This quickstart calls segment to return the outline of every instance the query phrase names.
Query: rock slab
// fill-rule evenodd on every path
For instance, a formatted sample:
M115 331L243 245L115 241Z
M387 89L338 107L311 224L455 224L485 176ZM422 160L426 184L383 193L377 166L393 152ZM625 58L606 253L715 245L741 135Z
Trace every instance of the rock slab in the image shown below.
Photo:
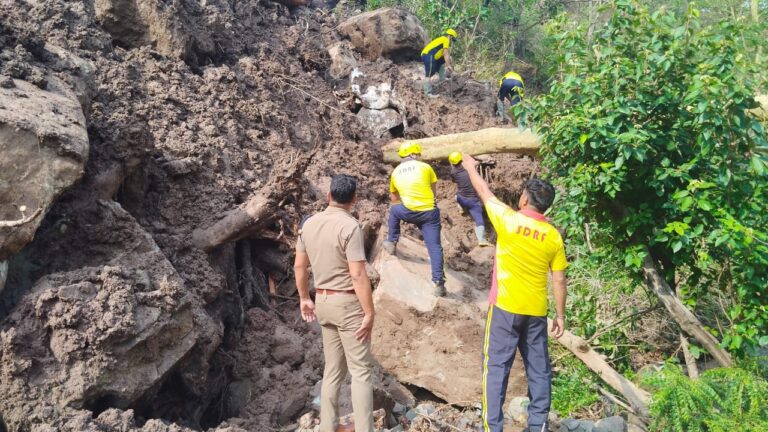
M382 277L374 293L374 303L378 314L373 336L374 356L384 369L402 382L424 388L452 404L470 407L481 400L482 375L481 356L487 307L486 299L487 293L480 282L466 275L447 269L447 298L434 297L428 256L423 243L407 236L401 236L395 257L375 247L373 265ZM522 366L518 356L510 375L507 399L527 393L527 384Z

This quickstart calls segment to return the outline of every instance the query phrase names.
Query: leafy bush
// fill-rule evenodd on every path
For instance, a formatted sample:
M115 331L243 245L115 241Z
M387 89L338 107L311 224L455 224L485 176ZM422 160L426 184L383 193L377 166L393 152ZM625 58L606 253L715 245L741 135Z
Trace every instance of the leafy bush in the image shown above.
M655 391L650 409L654 419L650 429L654 431L695 432L706 432L763 431L768 430L768 381L739 368L726 368L714 369L703 373L698 380L692 380L682 374L679 367L669 363L657 373L644 377L643 383Z
M768 284L768 138L762 125L745 113L756 105L754 77L761 73L733 36L744 29L739 22L722 21L710 27L700 23L698 11L690 7L684 17L678 17L661 8L652 13L631 0L616 0L608 5L609 21L595 33L592 44L585 41L583 28L573 27L565 18L551 25L559 67L549 94L533 100L529 111L517 106L517 116L529 115L527 119L545 137L541 153L548 173L567 193L555 207L555 219L564 226L582 226L585 221L593 221L615 233L627 266L639 268L648 249L670 286L677 288L694 311L698 301L717 294L726 300L726 314L717 318L731 321L723 328L722 345L739 353L768 342L768 312L765 288Z
M552 384L552 407L558 414L566 416L575 415L599 402L600 398L598 397L596 389L598 378L583 365L578 359L571 358L563 362L565 367L555 372Z

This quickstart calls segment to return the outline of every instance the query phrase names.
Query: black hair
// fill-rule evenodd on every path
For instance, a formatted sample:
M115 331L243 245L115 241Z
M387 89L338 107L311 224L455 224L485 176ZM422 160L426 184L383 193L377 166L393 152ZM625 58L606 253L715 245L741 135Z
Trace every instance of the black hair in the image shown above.
M543 180L534 178L527 180L524 184L524 192L527 194L530 204L542 213L546 211L553 203L555 195L554 187L548 182Z
M330 191L333 201L340 204L347 204L351 202L355 195L356 191L356 179L352 176L344 174L340 174L332 176Z

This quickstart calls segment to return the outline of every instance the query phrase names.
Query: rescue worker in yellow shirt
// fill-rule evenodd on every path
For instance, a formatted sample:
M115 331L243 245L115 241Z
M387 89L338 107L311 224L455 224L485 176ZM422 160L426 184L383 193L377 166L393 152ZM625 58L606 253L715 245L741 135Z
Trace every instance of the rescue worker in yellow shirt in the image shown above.
M510 103L510 108L520 102L523 96L524 88L523 78L517 73L513 71L508 71L499 82L499 88L497 104L497 115L503 119L509 118L506 114L504 104L505 99L508 99Z
M448 28L444 34L434 39L428 44L424 48L421 53L421 58L424 65L425 75L424 90L426 94L431 94L432 90L431 76L438 74L440 82L444 81L446 77L446 69L452 73L452 59L450 53L451 44L457 36L457 32L453 29Z
M484 432L502 432L504 420L503 407L510 370L517 350L521 353L526 372L530 402L528 406L528 432L546 432L551 400L552 369L548 352L547 317L547 277L551 271L556 313L551 328L554 338L562 337L565 328L566 286L565 270L567 265L563 239L557 229L551 225L543 214L553 203L555 191L552 185L540 179L531 179L525 182L517 212L497 199L475 168L476 162L470 155L462 154L462 162L497 234L497 244L483 349L482 415Z
M421 146L414 142L406 142L400 145L398 153L402 161L393 171L390 180L390 196L393 203L389 210L388 225L388 238L383 244L384 249L391 254L395 254L400 234L400 226L401 220L415 225L421 230L430 259L432 279L435 289L435 296L442 297L446 295L443 254L443 249L441 243L441 223L440 212L435 203L437 177L431 166L418 160L421 153Z

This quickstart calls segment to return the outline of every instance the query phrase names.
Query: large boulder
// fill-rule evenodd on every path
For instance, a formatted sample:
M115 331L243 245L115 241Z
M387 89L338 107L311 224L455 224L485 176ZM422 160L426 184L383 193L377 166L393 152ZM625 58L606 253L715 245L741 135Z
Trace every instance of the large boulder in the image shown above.
M410 61L418 58L423 47L428 41L428 34L417 17L406 10L395 8L382 8L351 17L338 26L339 33L350 40L353 46L369 60L374 60L380 57L385 57L397 62Z
M160 386L179 363L188 357L198 343L221 338L212 322L185 287L182 279L151 237L120 205L112 201L98 201L85 205L77 220L58 220L54 229L46 229L39 236L51 248L50 255L58 257L48 264L53 271L37 280L0 327L0 411L11 430L24 430L34 423L56 424L65 412L84 409L98 413L109 407L128 408ZM88 243L93 246L88 257L77 257L72 251ZM23 264L21 255L14 258L17 274ZM52 241L58 236L62 242Z
M7 79L0 88L0 179L0 262L17 252L32 239L44 216L56 198L82 176L88 154L89 144L85 118L77 98L63 83L51 77L46 91L26 81Z
M402 382L424 388L452 404L471 406L481 401L482 375L481 358L487 309L486 292L479 281L465 274L447 270L446 276L447 298L434 297L428 254L423 243L407 236L400 236L395 257L377 248L372 264L382 277L373 295L377 314L373 337L374 356L384 369ZM507 400L527 393L527 382L518 356L510 375Z

